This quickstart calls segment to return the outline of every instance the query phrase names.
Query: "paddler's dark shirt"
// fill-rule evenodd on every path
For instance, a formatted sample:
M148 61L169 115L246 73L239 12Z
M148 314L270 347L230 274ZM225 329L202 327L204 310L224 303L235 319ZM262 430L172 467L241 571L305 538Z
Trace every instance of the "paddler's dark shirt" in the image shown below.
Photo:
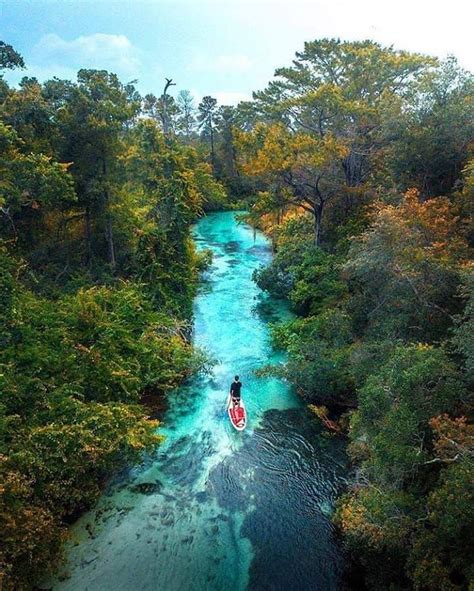
M235 381L231 383L230 391L233 397L240 398L241 394L240 395L242 384L240 381L236 382Z

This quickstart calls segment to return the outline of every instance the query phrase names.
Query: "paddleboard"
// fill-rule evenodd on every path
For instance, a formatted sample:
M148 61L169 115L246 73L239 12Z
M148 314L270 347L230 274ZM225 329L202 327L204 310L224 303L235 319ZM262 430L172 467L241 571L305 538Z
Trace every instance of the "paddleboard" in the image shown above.
M239 431L243 431L245 429L247 421L246 409L242 398L241 398L239 406L234 407L231 397L229 395L228 400L228 406L227 404L228 413L231 423L234 428Z

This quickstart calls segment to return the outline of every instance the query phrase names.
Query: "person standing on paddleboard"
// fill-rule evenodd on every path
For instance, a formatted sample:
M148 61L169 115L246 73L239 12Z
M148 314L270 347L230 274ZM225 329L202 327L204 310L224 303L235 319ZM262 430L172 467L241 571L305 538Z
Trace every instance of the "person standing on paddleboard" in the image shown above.
M239 375L236 375L233 382L231 383L230 388L230 394L234 407L240 406L241 396L241 392L242 384L239 379Z

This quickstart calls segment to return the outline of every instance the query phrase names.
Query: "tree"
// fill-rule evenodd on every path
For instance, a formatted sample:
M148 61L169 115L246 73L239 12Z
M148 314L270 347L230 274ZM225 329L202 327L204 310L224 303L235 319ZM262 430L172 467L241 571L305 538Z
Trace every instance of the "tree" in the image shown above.
M204 163L193 147L166 138L153 121L146 120L140 122L133 131L132 142L123 160L128 181L127 193L137 195L140 205L145 210L145 219L140 226L137 248L132 260L139 277L147 282L157 304L187 314L191 312L192 297L197 279L194 266L195 254L189 239L189 229L207 203L223 204L225 197L224 188L213 178L209 163Z
M234 180L237 175L236 156L236 149L234 139L234 130L233 130L236 114L235 108L230 106L220 106L217 111L217 129L220 135L221 141L221 147L223 175L228 179L230 183Z
M169 120L168 107L169 99L168 92L169 88L176 84L170 79L165 78L166 82L164 88L163 93L161 97L161 101L162 111L161 115L163 126L163 131L166 137L169 132Z
M474 581L472 565L468 559L474 549L471 534L474 523L471 510L474 499L472 484L474 477L474 465L472 458L474 451L471 428L470 456L448 464L442 470L436 486L429 495L426 501L426 512L414 527L413 544L408 556L407 569L416 589L429 589L435 591L460 591L470 588ZM456 440L463 433L452 432Z
M447 198L437 198L422 202L417 191L413 190L407 193L399 205L375 204L371 226L354 241L345 268L354 293L352 304L354 311L365 316L365 322L370 334L384 334L388 337L430 341L439 339L453 323L455 314L460 309L457 291L460 278L456 261L468 258L468 248L462 236L456 210Z
M6 69L23 68L26 66L22 57L11 45L7 44L3 41L0 41L0 70Z
M315 137L304 132L291 132L280 123L270 125L257 125L252 132L240 136L240 145L244 160L243 168L246 173L263 177L273 192L283 196L288 206L295 206L301 208L312 216L314 221L314 239L316 246L320 247L323 215L327 201L339 193L341 173L337 163L343 156L346 150L345 145L329 134L322 137Z
M335 255L316 248L312 240L312 228L309 218L298 216L286 220L274 230L273 237L275 242L276 252L270 265L258 270L254 277L260 288L266 290L276 298L288 298L297 313L304 316L314 316L323 311L328 307L342 302L346 293L346 287L340 275L340 265L341 259Z
M177 123L179 131L184 134L185 138L189 141L196 126L194 98L189 90L182 90L178 93L177 104L179 110L178 123Z
M210 143L211 155L211 164L214 171L216 168L215 143L214 144L215 123L217 100L209 96L205 96L198 106L198 118L199 126L204 137L208 138Z
M443 350L420 344L416 344L409 347L397 347L385 365L374 375L370 377L358 395L359 406L352 419L352 438L356 440L364 438L369 449L369 457L364 465L372 481L382 483L396 489L402 489L416 472L422 469L424 463L430 459L431 443L430 438L431 434L429 422L432 416L454 410L457 398L463 390L457 370L447 357Z
M436 61L428 57L383 47L371 41L347 42L334 39L324 39L305 43L304 52L297 52L293 67L281 68L276 71L276 81L271 82L267 90L254 94L263 111L267 110L287 122L291 128L304 130L321 137L330 132L345 139L347 152L341 162L347 187L356 187L366 179L370 169L372 153L377 146L383 110L391 103L405 97L418 80Z
M44 89L37 79L24 77L21 81L18 89L12 89L8 92L2 105L2 119L4 123L14 128L21 139L23 152L30 151L44 154L58 160L58 155L55 151L55 143L57 139L56 120L56 111L44 93Z
M107 259L112 271L116 268L116 252L114 242L112 204L117 167L117 157L120 147L120 138L125 124L131 121L139 111L139 104L133 86L123 86L115 75L105 71L91 70L80 70L78 74L78 84L71 89L66 108L61 111L59 122L62 138L61 155L63 159L72 163L70 170L74 177L79 203L84 209L86 253L86 260L90 265L93 257L101 254L100 244L94 249L94 225L102 226L106 245Z
M227 195L200 151L161 130L171 112L151 102L158 121L144 115L141 98L131 84L122 84L114 74L95 70L80 70L77 82L53 79L41 85L35 78L24 78L17 89L0 80L0 527L0 586L7 591L31 589L52 572L61 558L67 525L95 501L112 472L140 462L144 453L154 451L162 438L156 434L157 422L149 419L150 410L162 405L162 396L208 363L205 355L192 348L189 323L199 271L209 258L195 252L189 230L206 203L211 207L224 203ZM18 54L4 44L0 46L4 66L21 65Z
M51 158L40 153L21 153L22 143L16 132L12 128L5 126L0 120L0 170L1 174L0 189L0 212L3 218L3 231L5 236L11 236L16 241L20 239L22 246L28 245L31 249L35 244L36 235L35 228L35 221L49 211L71 205L76 199L71 176L68 172L68 166L55 162Z
M390 586L407 588L460 591L468 588L471 571L466 551L469 546L470 513L468 508L472 498L468 483L472 480L472 431L463 419L454 420L442 413L454 411L465 394L459 372L443 350L430 346L416 344L408 347L395 347L387 361L369 377L358 393L359 405L351 417L350 444L349 451L362 465L358 474L358 484L340 500L336 518L343 529L352 555L364 565L367 584L374 589L385 589ZM438 478L439 466L445 465L443 469Z
M424 56L395 51L370 41L358 42L343 42L332 38L305 43L304 51L296 54L293 67L277 69L275 78L264 91L254 93L256 106L266 122L269 145L265 148L265 140L259 145L265 166L261 166L261 172L280 172L280 181L290 189L289 202L308 211L315 218L315 241L318 246L321 241L321 222L326 203L335 196L346 201L346 209L351 208L364 189L378 162L384 143L384 120L387 112L401 109L412 88L436 61ZM281 166L270 161L270 148L284 153L284 163L277 159ZM261 137L266 135L261 126L252 133ZM247 171L252 168L253 162L251 158Z
M172 96L168 94L163 94L158 98L152 94L147 94L143 99L142 108L144 113L151 118L159 123L161 128L166 135L176 131L177 125L177 119L179 112L179 108L176 102Z
M468 146L474 134L474 123L470 114L474 109L474 80L472 74L461 69L454 58L450 57L437 68L433 74L424 80L415 96L410 101L410 108L400 111L397 115L386 122L386 141L390 143L387 152L388 165L396 183L404 190L410 187L417 187L424 198L449 194L457 183L468 158Z
M460 292L464 299L465 305L463 312L456 319L456 324L453 336L453 343L458 353L462 356L463 362L463 366L465 370L466 380L469 384L474 384L474 269L469 265L462 273L462 283L460 287Z

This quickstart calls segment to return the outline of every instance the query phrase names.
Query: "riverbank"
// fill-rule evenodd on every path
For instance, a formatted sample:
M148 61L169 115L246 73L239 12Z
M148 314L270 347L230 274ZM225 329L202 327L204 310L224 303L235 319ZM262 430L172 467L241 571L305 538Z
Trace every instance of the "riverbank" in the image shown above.
M129 590L131 585L144 591L159 588L169 591L187 589L258 589L272 584L275 590L298 584L298 589L314 589L314 585L337 591L344 562L330 518L334 501L345 482L346 461L343 444L325 436L286 382L273 378L257 378L253 372L264 363L283 361L281 354L272 350L268 322L287 317L289 312L263 295L252 280L253 271L271 260L271 248L266 237L248 226L236 223L233 212L211 214L198 222L194 235L199 249L210 248L215 257L195 302L194 344L206 349L218 360L211 376L201 377L171 394L161 431L166 441L141 467L133 468L121 481L111 485L94 510L83 516L72 528L67 562L53 586L54 590L115 589ZM232 430L223 407L229 379L237 370L242 377L250 427L241 435Z

